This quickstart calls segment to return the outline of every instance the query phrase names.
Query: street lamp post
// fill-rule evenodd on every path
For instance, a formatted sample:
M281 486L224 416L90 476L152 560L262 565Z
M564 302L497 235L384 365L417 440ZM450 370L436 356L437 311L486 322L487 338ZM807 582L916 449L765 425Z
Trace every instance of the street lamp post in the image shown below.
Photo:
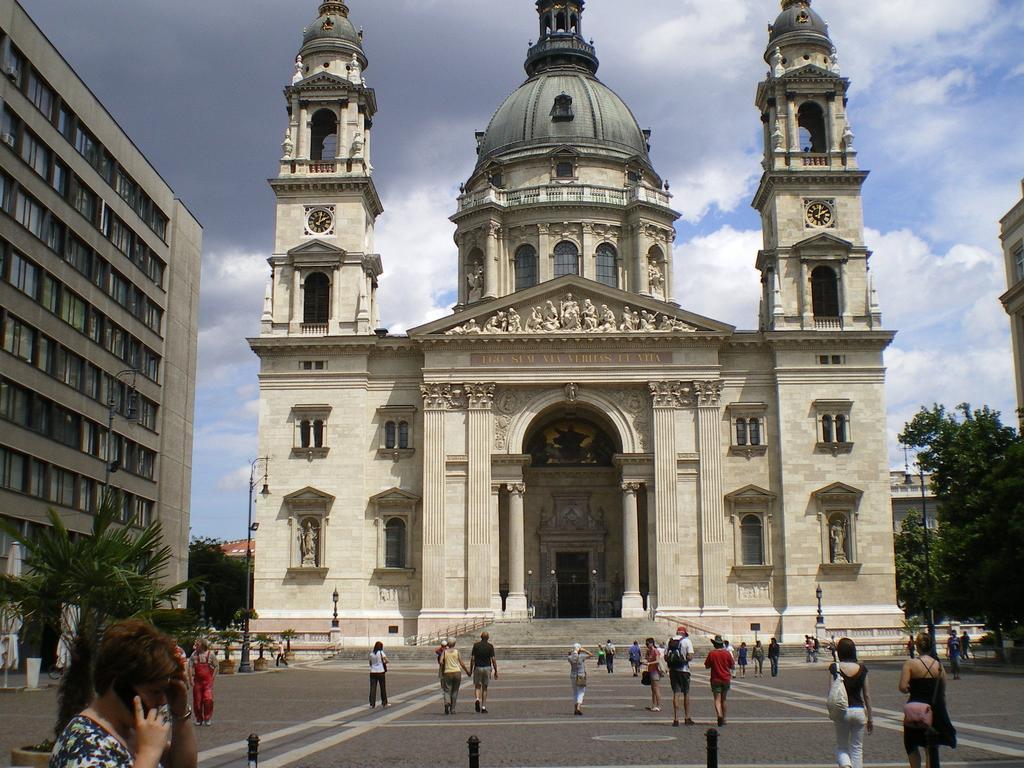
M332 629L339 629L340 626L338 616L338 608L339 594L336 588L335 588L332 595L333 605L333 616L331 625Z
M923 468L918 459L919 478L921 489L922 515L922 523L924 530L924 544L926 591L926 613L928 632L933 653L936 652L936 635L934 611L932 596L932 577L930 565L930 532L928 522L925 477Z
M822 601L823 591L819 584L816 587L817 611L816 624L815 630L817 639L821 641L824 635L825 627L825 618L823 614Z
M104 486L104 500L110 493L110 476L112 471L116 471L114 460L111 455L114 441L113 432L114 417L118 412L119 399L115 395L114 381L123 384L127 384L128 388L126 394L127 404L123 415L126 420L132 422L137 421L139 416L137 402L136 382L139 371L133 368L121 370L108 381L107 405L108 411L108 426L106 440Z
M199 590L200 612L200 625L205 629L207 625L206 620L206 601L207 595L205 587L200 586Z
M252 519L253 498L256 485L257 468L262 464L263 470L261 495L265 496L269 494L268 481L268 473L269 457L261 457L252 461L248 488L248 513L246 559L245 596L241 657L238 673L248 673L253 671L250 658L250 619L252 611L251 566L252 554L251 550L252 534L255 529Z

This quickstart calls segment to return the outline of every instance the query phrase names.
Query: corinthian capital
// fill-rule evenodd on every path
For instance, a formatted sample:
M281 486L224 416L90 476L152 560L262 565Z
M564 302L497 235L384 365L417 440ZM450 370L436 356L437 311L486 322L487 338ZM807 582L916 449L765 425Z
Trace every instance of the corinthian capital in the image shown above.
M466 407L466 396L462 388L446 384L427 384L421 386L421 394L423 398L425 410L443 410Z
M624 493L638 494L643 487L643 483L637 482L625 482L621 484L621 488Z
M526 487L525 483L514 483L510 484L506 484L506 488L511 495L523 496L526 491Z
M712 380L710 381L695 381L693 385L698 397L698 404L701 406L719 406L721 402L721 396L724 385L721 380Z
M491 408L493 401L496 384L492 383L469 383L463 385L463 390L470 410L487 410Z
M653 402L654 408L684 408L693 406L695 402L693 388L689 382L667 381L650 382L649 387Z

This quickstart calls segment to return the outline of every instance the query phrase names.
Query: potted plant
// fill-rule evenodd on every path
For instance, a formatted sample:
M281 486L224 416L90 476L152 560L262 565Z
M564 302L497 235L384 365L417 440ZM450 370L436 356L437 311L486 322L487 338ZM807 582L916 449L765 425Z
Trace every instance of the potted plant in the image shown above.
M233 644L237 643L241 640L241 635L236 629L226 629L218 633L217 638L223 645L224 653L224 658L220 661L218 669L220 674L234 674L236 670L235 662L231 658L231 652Z
M285 655L286 659L289 663L294 659L294 655L291 649L291 640L297 637L298 634L296 630L289 628L281 632L281 638L285 641L286 645Z
M260 633L254 636L252 641L256 643L258 650L258 656L254 663L254 670L258 672L267 670L270 661L264 657L264 653L267 646L271 644L273 640L269 635Z
M92 667L105 627L116 621L133 617L150 618L156 609L170 606L177 595L189 587L190 581L166 586L165 577L172 559L172 548L163 544L159 520L138 529L136 519L121 525L122 500L119 492L105 494L87 536L71 535L57 511L48 510L48 524L30 536L0 519L0 529L24 548L25 575L0 577L0 595L16 607L26 621L47 626L64 636L69 649L67 667L58 687L54 736L59 736L72 717L87 707L93 698ZM43 755L44 766L53 742L44 742L25 749ZM19 752L12 757L11 765L32 765ZM77 617L67 626L66 617L69 613Z

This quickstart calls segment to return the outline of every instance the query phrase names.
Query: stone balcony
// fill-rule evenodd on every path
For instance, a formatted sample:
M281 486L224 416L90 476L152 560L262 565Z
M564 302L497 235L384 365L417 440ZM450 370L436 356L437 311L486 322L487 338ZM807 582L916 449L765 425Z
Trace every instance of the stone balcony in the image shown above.
M458 198L459 214L486 205L494 205L504 208L550 204L564 204L568 203L599 204L623 207L639 202L670 208L671 197L667 192L644 186L617 188L592 185L570 185L553 184L509 190L491 188L477 192L464 194Z

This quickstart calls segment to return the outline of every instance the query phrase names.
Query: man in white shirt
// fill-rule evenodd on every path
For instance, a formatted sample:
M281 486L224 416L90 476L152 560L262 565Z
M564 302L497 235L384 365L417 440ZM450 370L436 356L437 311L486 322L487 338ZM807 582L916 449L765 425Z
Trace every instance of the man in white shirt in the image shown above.
M684 723L691 726L695 724L690 715L690 701L689 697L690 681L690 674L689 663L694 655L694 648L685 627L678 627L676 635L670 639L665 657L669 670L670 682L673 694L673 726L677 728L679 724L678 713L678 699L681 693L683 697Z

